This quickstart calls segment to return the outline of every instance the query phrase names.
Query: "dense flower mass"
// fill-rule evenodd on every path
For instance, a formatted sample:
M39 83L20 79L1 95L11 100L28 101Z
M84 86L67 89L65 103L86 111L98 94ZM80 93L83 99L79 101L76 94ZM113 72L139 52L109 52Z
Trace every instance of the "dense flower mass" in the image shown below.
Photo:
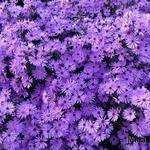
M150 145L149 141L142 141L141 138L148 138L150 135L150 0L1 0L0 3L0 150L150 150ZM138 141L129 141L129 137L138 138Z

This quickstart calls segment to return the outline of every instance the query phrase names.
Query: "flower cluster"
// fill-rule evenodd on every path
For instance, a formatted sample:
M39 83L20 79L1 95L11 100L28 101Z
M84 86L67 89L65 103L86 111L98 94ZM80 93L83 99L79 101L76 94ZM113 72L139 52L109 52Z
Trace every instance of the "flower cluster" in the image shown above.
M150 149L150 143L135 142L129 143L127 137L132 136L138 138L148 137L150 134L150 34L150 2L147 0L1 0L0 3L0 150L110 150L146 150Z

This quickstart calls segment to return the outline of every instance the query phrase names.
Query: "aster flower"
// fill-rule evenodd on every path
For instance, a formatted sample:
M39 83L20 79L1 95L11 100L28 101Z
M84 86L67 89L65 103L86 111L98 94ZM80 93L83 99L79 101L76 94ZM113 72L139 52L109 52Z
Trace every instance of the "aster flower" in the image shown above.
M4 113L11 114L14 112L15 108L13 103L11 102L5 102L7 103L3 103L5 104L1 106L2 108L0 109L2 109Z
M55 109L53 108L48 109L44 110L42 110L42 115L41 116L43 120L43 121L47 122L52 121L55 119L59 119L61 117L62 113L63 113L61 108L59 107L55 107Z
M8 99L9 99L11 94L11 90L9 89L2 89L1 94L0 92L1 99L2 97L7 100Z
M83 119L81 119L78 125L78 126L80 130L85 131L87 130L87 120Z
M135 114L135 111L133 109L129 108L127 109L125 109L123 113L123 118L129 121L134 121L132 120L136 118Z
M77 149L82 150L86 149L91 150L92 150L92 147L87 144L81 144ZM75 149L77 148L73 149L75 150Z
M77 52L77 49L74 53L73 58L74 60L80 63L84 61L85 57L85 53L84 55L83 51L79 50Z
M79 92L77 92L73 95L72 100L72 102L73 100L75 104L76 102L79 103L84 102L86 99L86 95L81 91Z
M92 111L93 116L97 118L98 120L98 118L102 118L104 115L104 110L101 108L95 108L93 112Z
M29 115L33 115L31 114L35 113L36 109L36 107L32 104L28 102L22 102L19 106L17 110L17 116L22 119L27 117Z
M97 134L96 139L94 139L98 142L101 142L105 140L106 138L106 134L104 133L105 132L100 130Z
M86 68L85 70L84 68L84 76L82 76L86 79L92 77L93 73L90 69Z
M131 131L134 135L138 137L142 137L145 133L145 127L143 126L143 122L141 121L133 123L130 125Z
M57 68L56 69L56 73L59 78L64 78L65 76L65 78L69 76L69 74L68 70L64 67L59 67Z
M62 91L66 93L68 95L72 94L73 91L76 87L76 82L73 80L68 80L64 86L63 85Z
M75 111L73 108L72 111L71 111L67 113L66 112L66 117L67 115L70 119L68 120L72 121L70 120L75 121L76 121L80 120L81 116L81 111Z
M134 93L134 95L132 95L132 99L131 100L132 104L137 106L140 107L144 108L148 108L150 104L150 95L149 91L147 91L143 86L141 89L137 89ZM138 96L137 94L138 92Z
M10 142L11 143L8 142L4 143L4 148L7 149L14 150L19 148L20 146L21 141L17 139L12 143Z
M34 71L33 70L33 75L35 79L40 79L40 80L45 78L46 76L46 72L44 68L39 66L38 65Z
M74 62L67 62L63 65L65 65L65 67L68 71L72 71L76 69L76 66Z
M34 142L35 142L36 148L34 149L38 150L46 148L47 145L45 139L42 137L37 137Z
M21 123L20 124L19 120L18 120L14 119L16 120L10 121L8 122L7 125L8 130L11 131L18 133L20 133L22 131L23 127Z
M7 143L7 142L10 143L10 142L14 142L18 135L17 133L13 132L4 132L3 131L2 136L3 141Z
M94 62L101 62L103 60L104 56L103 52L101 51L96 52L89 55L91 56L89 56L91 61Z
M113 136L110 138L110 142L114 145L117 145L119 143L119 139L115 136Z
M84 105L83 103L82 110L83 115L88 116L92 115L92 113L95 108L95 107L90 104L91 103L87 104L85 103Z
M42 126L43 134L44 138L49 139L47 138L51 138L51 128L53 127L49 126L51 125L45 124Z
M108 113L108 118L112 120L113 121L117 121L119 116L120 110L121 109L115 108L117 109L113 108L112 108L108 111L107 115Z
M117 134L119 139L120 139L122 145L126 145L128 142L128 137L129 137L128 133L128 129L123 127L121 130L119 130Z
M51 131L52 135L52 137L54 137L58 138L63 136L64 133L65 135L68 128L68 124L67 124L64 122L60 120L61 121L58 121L54 122L53 127Z
M30 63L36 66L45 66L46 62L48 61L44 59L46 58L43 57L39 54L36 56L32 55L34 56L29 56L29 59Z
M64 109L69 109L74 103L71 98L70 100L68 97L63 97L65 98L60 98L58 102L58 103L60 106L61 107Z
M30 88L32 84L32 78L31 78L26 75L25 74L22 78L22 83L24 88L25 87Z
M97 132L97 131L99 128L99 123L97 122L93 122L90 120L88 120L86 124L86 128L87 132L92 133L90 134Z
M77 145L77 136L72 134L68 137L67 136L67 141L69 146L71 147L75 147L73 146Z
M94 79L91 79L88 83L88 87L91 89L95 89L96 88L98 84L98 80Z
M114 81L109 81L111 82L107 82L107 83L100 86L100 89L103 89L107 94L111 94L115 92L116 88L114 85Z
M31 0L12 0L0 2L0 108L0 149L11 150L47 150L45 149L60 150L66 149L81 150L127 149L149 149L149 144L138 142L128 143L128 138L130 133L137 137L143 138L150 135L150 87L149 83L150 49L150 27L149 3L145 0L140 1L124 0L103 1L93 0L55 1L43 0L39 1ZM101 146L104 144L106 148Z
M129 91L122 93L118 96L117 102L120 103L121 102L126 103L130 103L131 101L131 92Z
M25 66L25 62L24 58L23 60L19 58L18 60L17 58L13 60L10 65L10 69L15 75L19 75L20 73L24 72ZM20 64L21 64L21 65L20 66Z
M27 136L27 138L31 136L37 136L39 134L39 130L37 126L36 128L36 126L31 124L30 127L28 123L25 127L25 134L26 132L25 136Z
M60 139L53 139L55 140L51 140L51 149L56 150L62 149L61 148L63 144L63 141Z
M42 121L47 122L51 122L53 120L54 116L52 116L50 111L48 110L43 110L41 115Z
M132 49L137 48L137 47L139 43L139 42L138 38L134 37L128 37L127 42L126 40L128 47Z

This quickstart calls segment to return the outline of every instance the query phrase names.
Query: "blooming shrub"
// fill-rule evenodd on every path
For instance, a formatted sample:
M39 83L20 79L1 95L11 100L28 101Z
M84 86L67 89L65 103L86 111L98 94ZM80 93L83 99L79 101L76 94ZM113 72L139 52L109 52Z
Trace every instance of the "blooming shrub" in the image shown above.
M150 149L149 142L134 141L129 143L128 138L129 136L138 138L149 137L150 133L150 29L150 2L147 0L1 0L0 3L0 150L110 150L146 150Z

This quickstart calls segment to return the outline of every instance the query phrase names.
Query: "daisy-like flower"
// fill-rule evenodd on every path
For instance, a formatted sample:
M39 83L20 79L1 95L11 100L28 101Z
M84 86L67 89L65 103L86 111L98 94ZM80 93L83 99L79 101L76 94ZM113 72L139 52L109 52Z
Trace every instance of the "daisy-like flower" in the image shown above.
M82 52L84 51L82 51L78 49L79 50L75 50L73 57L73 61L74 60L80 63L84 61L85 57L85 54Z
M133 105L143 108L148 108L150 105L150 92L146 89L143 87L142 88L138 88L138 89L134 91L131 97L131 101Z
M9 142L7 143L11 142L14 142L18 135L16 132L12 132L6 131L8 132L4 132L2 133L2 137L4 141L5 142Z
M82 131L86 131L87 129L87 120L83 119L81 119L78 125L78 128Z
M67 80L67 82L63 85L62 90L62 92L64 92L68 95L72 94L72 93L76 87L76 82L73 80Z
M76 66L74 62L67 62L63 65L65 65L65 67L68 71L72 71L76 69Z
M144 121L138 121L140 122L135 122L130 125L131 132L135 135L135 136L140 137L144 136L146 132L145 126L142 125L144 125L143 122Z
M109 119L113 121L117 121L119 116L120 110L119 108L111 108L107 113Z
M50 141L51 145L50 149L51 148L53 150L57 150L61 149L62 145L63 147L63 143L62 139L54 139Z
M109 138L111 133L113 129L113 125L111 124L109 124L105 126L103 130L104 130L104 132L107 136L105 137Z
M67 115L70 119L70 121L73 120L71 121L76 121L80 120L81 116L81 112L80 111L76 111L73 109L72 111L67 113Z
M115 86L118 94L121 94L125 92L126 90L127 88L128 90L128 85L125 81L121 80L116 80L115 82Z
M118 96L117 102L119 103L121 102L125 103L129 103L131 100L131 91L126 92L122 93Z
M5 99L9 99L11 94L11 90L6 88L4 90L3 88L0 94L1 97Z
M124 110L123 113L123 118L129 121L134 121L132 120L136 118L135 114L135 111L133 109L129 108L128 108Z
M45 138L41 137L37 137L34 142L35 142L36 148L34 149L38 150L45 149L47 145L46 140Z
M46 76L46 71L43 67L37 66L35 70L33 71L33 75L35 79L37 79L41 80L45 78Z
M27 136L37 136L39 134L39 130L38 127L37 127L33 125L29 125L31 126L27 126L25 129L25 130L27 134Z
M25 74L22 78L22 81L23 87L30 88L32 84L32 78L31 78L26 75Z
M55 119L59 119L61 117L62 113L63 113L61 108L59 107L52 107L50 108L45 110L45 109L42 110L42 114L41 115L44 122L50 122L54 120Z
M48 110L43 110L41 116L43 122L51 122L54 118L54 116L52 116L51 112Z
M104 111L102 108L95 108L92 113L94 117L98 118L96 119L101 118L103 117L105 112Z
M56 107L52 108L51 112L52 116L56 119L59 119L61 116L63 112L61 107L54 106Z
M104 91L103 90L107 93L105 94L111 94L115 92L116 91L115 82L111 80L108 81L110 82L105 83L102 85L101 85L99 90L102 91L100 90Z
M110 139L110 141L112 144L113 145L117 145L119 142L119 140L116 136L112 136Z
M30 63L36 66L41 66L39 65L44 66L45 66L45 65L47 61L46 59L45 61L45 58L39 54L36 56L29 56L29 59Z
M58 103L63 109L67 109L71 107L74 103L71 99L65 98L67 97L63 98L61 97L58 102Z
M92 134L98 131L99 127L99 123L98 122L89 120L89 122L88 120L86 124L87 126L86 128L87 132L88 132Z
M124 19L124 18L122 18L119 20L120 22L118 22L121 26L120 26L120 29L124 33L125 31L129 30L129 24L131 23L129 21L128 19ZM116 22L117 22L117 21Z
M48 124L44 124L42 127L43 134L44 138L49 139L47 138L51 138L52 134L51 136L51 129L52 127Z
M11 131L18 133L22 132L23 127L21 123L20 124L19 120L15 119L13 120L8 122L7 125L8 130Z
M105 118L107 117L105 116L101 118L98 118L97 121L99 122L100 128L104 128L108 125L110 124L110 120Z
M1 106L2 108L0 109L2 109L4 113L11 114L14 112L15 108L14 104L11 102L5 102L7 103L3 103L5 104Z
M120 140L122 144L127 144L128 142L128 136L129 138L128 133L128 128L122 127L124 128L120 128L122 129L118 131L117 135Z
M134 36L135 37L128 37L126 41L127 42L127 46L132 49L138 48L137 47L140 42L138 38Z
M76 135L72 134L68 136L67 139L68 145L72 147L75 145L77 145L77 141L78 137Z
M105 140L107 135L106 134L103 130L101 130L97 132L96 135L95 141L97 142L101 142Z
M81 103L85 101L86 97L86 95L81 91L77 92L75 92L72 99L74 102L74 103L78 102Z
M35 113L36 109L36 107L32 104L28 102L22 102L18 107L17 112L17 116L22 119L28 117L26 116L31 115Z
M65 134L66 134L68 128L68 124L64 122L61 120L57 121L55 121L53 125L53 127L51 131L52 137L57 138L55 137L59 138L63 136Z

